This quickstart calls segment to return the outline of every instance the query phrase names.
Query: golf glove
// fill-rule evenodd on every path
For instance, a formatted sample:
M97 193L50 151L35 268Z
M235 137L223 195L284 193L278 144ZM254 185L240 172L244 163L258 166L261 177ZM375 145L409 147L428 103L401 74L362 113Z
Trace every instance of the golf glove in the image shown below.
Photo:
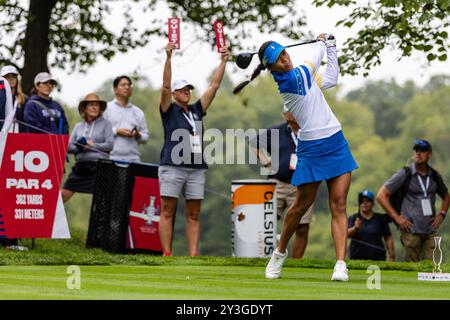
M336 45L336 38L331 34L327 34L326 37L325 43L327 47L335 47Z

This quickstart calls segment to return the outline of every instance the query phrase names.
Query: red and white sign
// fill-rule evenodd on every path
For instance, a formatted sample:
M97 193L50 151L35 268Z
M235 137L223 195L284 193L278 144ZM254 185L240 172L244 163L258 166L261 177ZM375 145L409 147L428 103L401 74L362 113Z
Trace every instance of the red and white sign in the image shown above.
M69 137L68 135L10 133L0 135L0 237L15 238L70 238L70 234L60 191Z
M169 42L176 44L176 49L180 49L180 19L178 18L169 18L168 21L168 28Z
M214 24L214 28L216 40L216 43L218 52L220 52L220 49L224 47L225 45L225 38L223 26L223 22L219 21L216 21Z
M159 179L155 178L151 178L136 176L133 188L131 208L130 207L129 227L127 237L127 243L126 247L130 249L138 249L162 252L162 249L159 236L160 206Z

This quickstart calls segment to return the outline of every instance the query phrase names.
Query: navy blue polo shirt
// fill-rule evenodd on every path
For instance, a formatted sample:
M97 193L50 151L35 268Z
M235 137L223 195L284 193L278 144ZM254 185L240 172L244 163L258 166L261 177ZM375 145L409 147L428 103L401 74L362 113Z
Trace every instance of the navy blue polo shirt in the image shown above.
M382 239L387 236L391 235L391 234L385 214L374 213L373 217L369 220L365 219L361 214L357 213L349 217L348 222L348 227L350 228L354 226L356 218L359 217L362 221L362 226L351 239L349 254L350 259L385 261L386 259L386 251Z
M192 112L193 118L196 123L196 134L201 135L202 153L192 153L190 147L190 135L193 134L193 128L185 117L189 115L178 105L174 101L166 112L162 112L161 107L160 110L164 131L164 143L160 157L160 165L168 165L185 167L190 168L206 169L207 165L203 157L203 124L202 119L207 114L203 112L201 101L199 100L193 104L188 105L188 110ZM172 159L172 152L175 148L175 159ZM191 154L188 156L183 153L187 151Z
M279 151L278 149L279 159L278 172L272 175L269 175L268 178L273 178L281 181L286 183L290 183L293 175L294 171L289 169L291 154L296 154L296 147L291 135L291 130L285 121L285 123L268 128L267 137L257 136L258 146L260 148L266 149L269 154L272 154L272 142L270 138L272 130L279 130ZM272 167L276 168L276 164L277 159L272 158Z

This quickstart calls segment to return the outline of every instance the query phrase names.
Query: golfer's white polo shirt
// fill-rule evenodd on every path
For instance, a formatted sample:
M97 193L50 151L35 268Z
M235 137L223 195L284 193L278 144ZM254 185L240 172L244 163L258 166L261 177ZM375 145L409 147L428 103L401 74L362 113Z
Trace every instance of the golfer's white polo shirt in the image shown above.
M306 63L283 73L273 72L272 74L278 85L280 93L283 98L286 109L293 114L300 127L299 140L316 140L329 137L341 130L341 124L337 119L326 101L321 89L325 89L330 88L336 85L339 71L336 51L336 47L331 47L327 48L324 42L320 41L315 44L314 54L311 62ZM326 70L323 76L316 76L318 70L326 48L328 61Z

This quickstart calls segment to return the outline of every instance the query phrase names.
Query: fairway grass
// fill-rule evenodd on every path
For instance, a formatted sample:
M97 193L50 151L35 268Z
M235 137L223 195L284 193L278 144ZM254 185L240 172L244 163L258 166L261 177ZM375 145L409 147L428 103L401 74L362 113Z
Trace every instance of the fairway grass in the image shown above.
M371 290L366 286L369 275L366 270L349 270L350 282L330 282L332 269L284 267L281 279L271 280L264 279L264 266L164 265L149 266L135 265L89 266L91 265L80 266L81 276L81 289L68 289L66 283L69 276L66 266L0 266L0 299L122 299L179 300L335 300L345 299L352 300L375 300L450 299L450 282L425 282L417 280L417 271L381 270L381 290Z

